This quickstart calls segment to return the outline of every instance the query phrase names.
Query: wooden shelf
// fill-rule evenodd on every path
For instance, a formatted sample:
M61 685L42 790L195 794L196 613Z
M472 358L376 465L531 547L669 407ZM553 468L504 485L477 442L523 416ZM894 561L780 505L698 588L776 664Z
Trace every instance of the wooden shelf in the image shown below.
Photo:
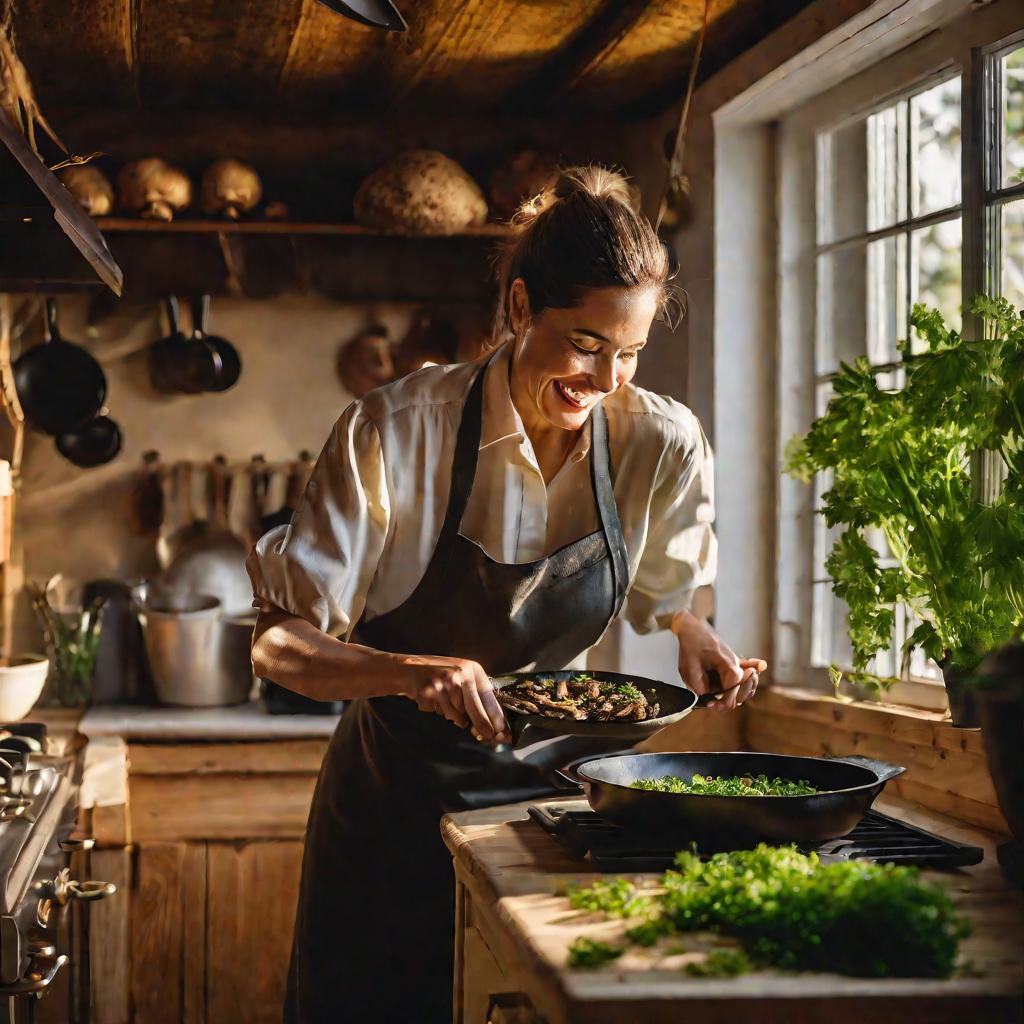
M189 219L166 221L115 217L96 218L97 225L103 233L145 233L273 235L314 235L428 239L473 237L498 238L507 236L508 230L503 224L491 223L476 227L470 227L452 235L407 235L382 232L351 223L325 223L274 221L244 221Z

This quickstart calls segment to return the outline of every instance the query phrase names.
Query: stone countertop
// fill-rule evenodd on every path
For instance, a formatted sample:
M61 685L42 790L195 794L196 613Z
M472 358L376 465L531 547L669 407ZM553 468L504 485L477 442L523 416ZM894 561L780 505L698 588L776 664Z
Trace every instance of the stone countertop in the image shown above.
M183 708L168 706L101 705L89 708L78 724L78 731L90 740L112 737L135 741L253 741L325 738L332 734L338 722L338 716L325 714L295 715L269 714L261 701L252 701L241 705L213 708Z

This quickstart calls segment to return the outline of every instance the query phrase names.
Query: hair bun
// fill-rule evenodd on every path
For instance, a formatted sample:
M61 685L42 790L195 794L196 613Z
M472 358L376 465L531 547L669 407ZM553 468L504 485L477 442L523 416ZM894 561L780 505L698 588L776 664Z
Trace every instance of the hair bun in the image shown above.
M639 190L631 184L625 174L617 170L594 164L586 166L568 168L561 172L553 190L555 198L564 199L576 194L582 194L593 199L618 201L635 212L639 212L641 203Z

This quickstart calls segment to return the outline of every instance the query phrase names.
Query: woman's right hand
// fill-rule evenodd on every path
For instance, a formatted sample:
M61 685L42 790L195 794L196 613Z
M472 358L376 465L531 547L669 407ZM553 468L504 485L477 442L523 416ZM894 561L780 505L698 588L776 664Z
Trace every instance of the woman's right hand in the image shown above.
M439 713L459 727L471 726L474 734L483 742L510 743L512 738L502 709L495 696L489 677L480 664L467 659L438 656L398 655L400 693L416 701L419 710Z

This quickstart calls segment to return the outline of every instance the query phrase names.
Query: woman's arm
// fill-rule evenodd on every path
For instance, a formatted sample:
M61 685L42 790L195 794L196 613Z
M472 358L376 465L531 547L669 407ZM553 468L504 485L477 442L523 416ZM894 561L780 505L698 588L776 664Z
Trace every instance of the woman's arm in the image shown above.
M333 638L304 619L275 608L261 610L254 632L251 655L256 673L298 693L320 700L345 700L377 696L402 695L415 700L420 710L439 713L460 727L471 725L475 736L484 741L510 742L511 736L486 672L474 661L456 658L394 654Z

